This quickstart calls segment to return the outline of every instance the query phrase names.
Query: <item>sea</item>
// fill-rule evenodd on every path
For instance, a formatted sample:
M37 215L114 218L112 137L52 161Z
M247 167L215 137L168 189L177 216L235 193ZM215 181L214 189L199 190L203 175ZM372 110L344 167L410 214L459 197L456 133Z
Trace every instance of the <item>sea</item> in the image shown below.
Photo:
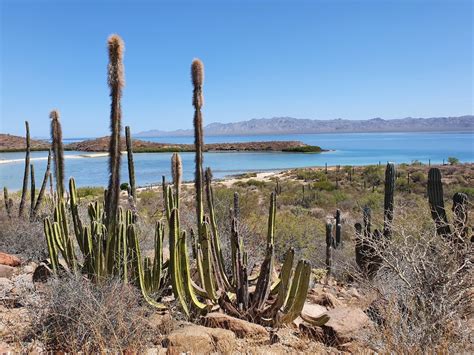
M342 133L230 136L213 136L205 137L206 143L298 140L310 145L316 145L329 151L321 153L248 152L210 152L204 154L204 166L212 168L213 176L217 179L248 172L279 171L292 168L326 166L357 166L392 162L397 164L418 161L423 163L440 164L447 161L449 157L456 157L462 162L474 162L474 132L404 133ZM65 177L74 177L78 186L106 186L108 179L107 155L73 151L66 151L65 156ZM163 175L170 179L170 165L171 153L135 153L134 157L137 185L144 187L159 184ZM24 169L24 152L0 153L0 187L6 186L9 190L14 191L21 189ZM46 167L47 152L31 152L31 161L35 170L37 189L41 183ZM181 153L183 164L183 180L188 181L193 180L194 168L194 153ZM165 137L161 138L139 138L148 141L174 143L193 143L193 137ZM121 171L121 181L128 181L127 160L123 155ZM64 139L64 143L75 142L83 138Z

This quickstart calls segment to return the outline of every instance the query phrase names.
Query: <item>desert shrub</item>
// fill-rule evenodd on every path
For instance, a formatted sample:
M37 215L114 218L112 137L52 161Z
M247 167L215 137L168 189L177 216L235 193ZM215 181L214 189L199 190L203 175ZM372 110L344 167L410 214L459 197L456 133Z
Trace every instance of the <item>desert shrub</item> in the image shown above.
M372 193L368 193L364 195L363 195L359 201L359 205L362 207L366 206L372 209L376 209L382 207L383 205L383 200L384 196L383 194L376 191Z
M474 187L458 187L455 192L459 192L467 194L470 200L474 199Z
M102 197L104 193L104 188L102 187L78 187L76 191L78 199L79 198L85 198Z
M364 178L370 186L378 186L384 179L384 170L382 166L371 165L366 167L365 167L363 171L363 176Z
M44 303L37 309L33 309L34 327L38 337L44 344L48 350L70 352L75 353L82 352L86 353L111 352L138 351L159 336L146 318L155 311L141 304L141 297L137 289L118 280L105 281L99 284L95 284L84 278L71 276L60 279L54 279L49 282L48 292L44 296Z
M415 183L425 183L427 179L427 174L424 173L420 171L413 172L410 176L411 181Z
M374 249L380 261L380 268L374 278L363 282L363 289L366 295L373 295L374 299L367 312L375 323L376 329L367 340L373 348L388 353L455 353L472 351L472 346L469 342L469 328L467 322L471 300L468 295L474 285L471 270L472 245L468 243L456 244L445 238L436 235L433 223L427 225L425 216L415 217L407 209L398 210L393 227L393 238L385 238L377 242L370 238L366 240Z
M242 182L240 181L236 183L237 186L248 187L254 186L255 187L262 188L266 186L266 182L265 181L257 180L252 178L244 182Z
M302 180L308 181L309 180L318 180L316 181L326 180L327 178L326 174L322 171L320 170L302 169L298 169L296 175L297 179Z
M454 157L448 157L448 161L450 165L456 165L460 163L458 162L460 162L458 158Z
M126 182L122 183L120 185L120 190L123 191L127 191L129 186L130 185Z
M10 219L6 216L1 215L0 218L0 250L7 253L20 255L23 259L30 259L36 261L44 260L48 256L43 230L43 224L41 220L30 221L26 218L19 218L15 215Z
M332 191L336 189L336 185L333 183L329 181L325 180L321 181L314 182L312 186L315 189L327 191Z

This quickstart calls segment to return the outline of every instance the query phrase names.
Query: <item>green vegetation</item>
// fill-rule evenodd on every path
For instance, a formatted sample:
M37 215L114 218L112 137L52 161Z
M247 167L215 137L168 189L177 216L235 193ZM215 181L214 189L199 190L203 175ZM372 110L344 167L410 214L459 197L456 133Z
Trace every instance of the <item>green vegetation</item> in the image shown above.
M448 163L451 165L456 165L460 163L458 162L460 162L458 158L454 157L448 157Z
M323 151L320 146L316 146L306 145L308 146L295 147L285 148L281 150L284 152L289 152L308 153L319 153Z

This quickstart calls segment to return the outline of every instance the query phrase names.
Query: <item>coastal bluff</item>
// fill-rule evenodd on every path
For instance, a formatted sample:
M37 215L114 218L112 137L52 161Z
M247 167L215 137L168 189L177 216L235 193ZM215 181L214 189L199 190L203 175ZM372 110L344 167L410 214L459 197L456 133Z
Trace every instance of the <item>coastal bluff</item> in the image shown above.
M317 153L326 151L318 146L308 145L300 141L260 141L258 142L220 143L205 144L204 151L209 152L216 151L252 151L256 152L261 151L288 152ZM136 139L132 139L133 149L134 153L155 152L194 152L194 144L177 144L152 142ZM65 144L63 148L67 151L108 152L109 137L102 137L100 138ZM6 134L0 134L0 152L13 152L24 151L26 148L25 138L23 137ZM50 146L49 142L41 140L31 140L31 150L36 151L41 151L48 150ZM121 144L124 150L126 148L125 138L122 138Z

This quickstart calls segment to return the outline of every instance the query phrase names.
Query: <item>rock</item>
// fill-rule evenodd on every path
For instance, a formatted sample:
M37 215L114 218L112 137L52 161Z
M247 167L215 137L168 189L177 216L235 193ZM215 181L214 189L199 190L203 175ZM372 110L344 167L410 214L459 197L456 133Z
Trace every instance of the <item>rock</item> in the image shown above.
M25 273L29 273L27 274L34 273L38 265L35 262L31 262L29 263L23 267L22 272Z
M13 267L5 265L0 265L0 279L1 277L6 278L10 278L13 274L15 269Z
M354 307L340 307L328 311L327 314L330 317L328 322L322 326L325 334L327 344L335 344L340 345L351 341L361 334L365 328L369 327L371 323L368 317L361 309Z
M33 274L32 278L33 282L46 282L48 278L52 275L52 270L43 262L41 262L36 268Z
M315 288L316 289L312 289L308 295L308 300L312 303L320 305L331 309L334 308L342 306L342 302L337 299L334 295L324 290Z
M204 325L208 327L215 328L220 328L229 330L233 332L238 338L253 337L269 337L269 333L263 326L240 319L232 317L228 315L221 313L213 312L215 313L209 313L204 319Z
M163 341L163 346L167 348L169 353L177 353L190 352L194 354L206 354L215 352L222 353L231 353L235 346L236 345L235 334L229 330L212 328L196 325L187 325L170 333Z
M316 318L327 312L327 308L318 304L305 303L302 312L301 312L303 316L307 316L309 317Z
M14 267L18 266L21 264L21 260L17 257L16 256L1 252L0 253L0 264Z

